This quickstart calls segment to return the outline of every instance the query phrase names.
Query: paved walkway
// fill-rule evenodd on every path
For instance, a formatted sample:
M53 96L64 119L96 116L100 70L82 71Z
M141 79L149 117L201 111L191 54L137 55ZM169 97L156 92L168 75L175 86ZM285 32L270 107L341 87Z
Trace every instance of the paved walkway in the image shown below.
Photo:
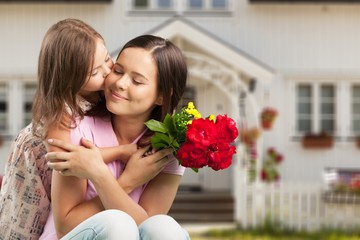
M198 236L207 231L215 229L221 230L226 229L232 229L236 228L236 224L234 223L191 223L189 224L185 223L180 225L188 231L192 238L192 240L198 240L207 239L203 237L198 237ZM194 239L193 236L196 236Z

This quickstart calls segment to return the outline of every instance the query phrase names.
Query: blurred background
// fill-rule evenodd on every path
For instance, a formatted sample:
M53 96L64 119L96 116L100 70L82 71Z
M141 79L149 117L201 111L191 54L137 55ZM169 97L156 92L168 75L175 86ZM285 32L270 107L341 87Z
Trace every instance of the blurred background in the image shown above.
M101 33L111 54L114 59L125 42L140 34L153 34L169 39L182 49L188 61L189 73L188 85L181 106L192 100L204 117L210 114L227 114L237 121L240 132L236 145L237 153L230 168L219 172L201 168L198 174L188 169L184 175L178 195L170 214L185 224L241 225L245 227L256 226L268 218L295 229L318 229L322 226L351 227L359 225L359 201L360 101L360 8L359 1L327 0L113 0L0 0L0 174L4 173L11 143L21 129L31 122L31 106L37 83L37 60L43 36L51 25L64 18L78 18L88 23Z

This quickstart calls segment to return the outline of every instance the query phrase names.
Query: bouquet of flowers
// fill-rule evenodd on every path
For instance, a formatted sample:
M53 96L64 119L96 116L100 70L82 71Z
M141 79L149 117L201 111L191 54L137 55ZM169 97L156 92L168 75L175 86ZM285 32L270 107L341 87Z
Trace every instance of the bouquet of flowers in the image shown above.
M231 118L226 115L211 115L206 118L201 118L201 114L197 111L193 103L189 102L187 107L183 107L179 113L174 113L173 115L167 114L163 122L161 122L151 119L144 124L155 133L151 140L152 147L159 149L173 147L174 153L182 166L191 168L196 172L201 168L207 166L215 170L227 169L232 164L232 155L236 153L236 148L231 144L238 137L238 130L236 126L236 122Z

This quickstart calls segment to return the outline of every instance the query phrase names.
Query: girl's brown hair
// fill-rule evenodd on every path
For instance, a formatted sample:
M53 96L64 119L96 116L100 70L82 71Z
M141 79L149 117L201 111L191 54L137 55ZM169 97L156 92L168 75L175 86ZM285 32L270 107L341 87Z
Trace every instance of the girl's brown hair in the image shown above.
M82 109L78 106L77 99L77 95L84 84L89 80L92 69L96 47L97 38L103 40L102 36L90 26L78 19L65 19L53 25L47 32L43 40L39 56L38 65L38 85L33 104L32 112L33 116L32 121L34 134L42 137L46 136L49 126L53 124L61 124L62 114L66 113L69 114L71 119L77 116L81 117L85 114Z

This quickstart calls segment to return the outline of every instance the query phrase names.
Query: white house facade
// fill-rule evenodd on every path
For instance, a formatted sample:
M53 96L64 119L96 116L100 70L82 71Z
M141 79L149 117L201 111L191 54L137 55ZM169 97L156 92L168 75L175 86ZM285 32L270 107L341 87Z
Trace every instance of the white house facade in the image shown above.
M257 208L267 208L267 190L274 188L270 195L270 206L293 204L304 204L311 210L313 201L319 210L323 199L320 191L324 183L324 173L330 169L344 171L360 171L359 150L355 142L360 132L360 15L360 4L339 1L335 3L320 2L283 2L236 0L151 0L43 1L0 1L0 29L2 33L0 48L0 131L3 141L0 151L0 173L3 173L11 142L17 134L31 119L31 105L36 85L37 59L42 39L47 29L58 20L70 17L82 19L101 33L113 58L126 41L140 34L153 34L169 39L182 49L188 60L189 72L188 87L183 101L193 100L202 115L226 113L237 121L240 126L259 127L262 132L255 145L258 153L256 167L259 174L265 150L273 146L285 157L279 167L281 185L300 184L296 201L289 192L287 200L273 193L282 188L272 184L262 183L259 175L251 185L248 181L248 162L244 144L237 140L237 151L232 168L217 172L207 169L200 169L199 173L186 171L181 185L209 192L230 192L235 198L235 219L246 225L257 224L268 212L258 213ZM325 132L334 137L330 148L304 148L302 141L304 134ZM279 113L272 130L261 130L259 116L262 109L269 106L276 109ZM296 220L283 214L288 210L279 208L281 213L276 218L299 228L311 226L309 218L303 219L296 214ZM301 200L300 190L306 186L320 186L309 193L305 191L305 200ZM328 215L321 215L320 209L316 220L319 226ZM356 204L352 209L360 210Z

